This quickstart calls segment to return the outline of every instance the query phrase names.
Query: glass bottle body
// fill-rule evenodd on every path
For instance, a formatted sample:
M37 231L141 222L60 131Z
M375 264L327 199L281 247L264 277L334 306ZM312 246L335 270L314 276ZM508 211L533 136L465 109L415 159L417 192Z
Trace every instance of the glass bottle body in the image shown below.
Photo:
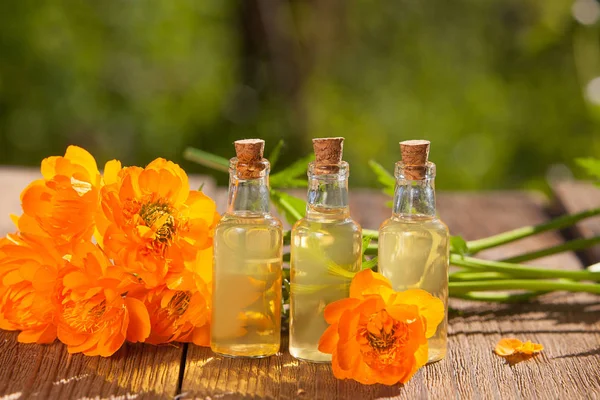
M433 336L428 339L429 354L427 362L434 362L443 359L447 352L447 323L449 252L449 232L445 224L435 216L435 199L433 181L435 174L435 165L429 166L428 177L419 181L405 180L402 171L402 163L396 169L397 183L394 201L394 211L392 217L382 224L379 231L379 248L378 261L379 271L391 281L394 290L422 289L439 298L444 304L446 315Z
M211 331L211 349L216 353L227 356L264 357L276 354L280 347L281 315L282 256L283 244L282 223L268 213L268 182L255 182L257 187L242 187L253 182L245 182L241 186L238 181L235 192L233 201L230 187L230 208L216 227L214 241L213 286L213 303ZM256 188L261 185L266 185L262 188Z
M318 341L328 326L323 315L325 307L332 302L348 297L350 279L334 273L336 268L357 273L361 269L362 255L361 227L350 218L347 203L347 167L344 175L323 177L308 173L311 178L306 218L299 220L292 228L290 272L291 279L290 302L290 327L289 348L290 354L296 358L314 362L331 362L331 355L318 351Z

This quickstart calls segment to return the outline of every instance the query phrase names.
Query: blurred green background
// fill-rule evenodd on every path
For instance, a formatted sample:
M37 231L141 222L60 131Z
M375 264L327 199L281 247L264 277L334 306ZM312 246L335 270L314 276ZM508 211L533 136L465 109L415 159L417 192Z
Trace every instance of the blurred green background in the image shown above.
M10 0L0 2L0 164L36 165L47 155L63 154L67 144L79 144L92 152L100 163L116 157L128 165L143 165L160 155L181 163L190 174L208 171L182 159L184 147L193 146L230 158L234 139L257 137L267 140L267 153L281 137L287 141L281 164L290 163L311 150L311 137L346 136L345 157L352 165L351 186L376 186L366 161L375 159L391 170L399 155L398 141L423 137L432 140L431 159L438 164L438 188L448 189L544 188L547 178L581 174L571 161L578 156L600 156L600 4L595 0L378 0L295 0L57 1ZM216 173L223 184L228 177Z

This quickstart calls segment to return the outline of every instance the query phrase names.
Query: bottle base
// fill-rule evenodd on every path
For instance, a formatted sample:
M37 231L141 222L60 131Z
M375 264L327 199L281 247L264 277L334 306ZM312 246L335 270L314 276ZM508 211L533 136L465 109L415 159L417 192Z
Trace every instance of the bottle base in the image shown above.
M215 353L222 356L232 358L244 357L245 358L264 358L276 355L279 351L280 346L278 345L267 344L251 345L244 344L240 345L216 346L211 345L211 350Z
M441 351L440 350L436 351L430 351L428 355L428 360L426 364L427 365L429 365L437 362L440 361L445 358L446 354L446 350L445 349Z
M307 362L314 363L331 363L332 356L329 354L323 353L317 350L312 351L308 350L304 350L294 349L290 348L290 354L296 359Z

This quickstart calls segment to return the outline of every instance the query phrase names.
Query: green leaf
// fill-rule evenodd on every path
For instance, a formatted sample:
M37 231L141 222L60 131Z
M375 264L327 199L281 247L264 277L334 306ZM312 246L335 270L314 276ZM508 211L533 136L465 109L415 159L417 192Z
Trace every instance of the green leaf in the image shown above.
M369 160L369 166L374 173L377 177L378 182L384 186L383 192L393 197L396 182L395 177L390 173L380 164L373 160Z
M222 172L228 172L229 168L229 160L219 156L204 151L199 149L188 147L184 152L184 157L185 159Z
M278 210L280 214L284 217L289 224L292 225L298 220L304 217L306 210L306 202L301 199L280 191L275 190L271 190L271 200Z
M362 270L369 269L373 269L378 263L378 257L376 256L369 260L363 260L362 266Z
M591 158L591 157L589 158L577 158L575 161L579 166L586 170L587 173L600 180L600 159Z
M198 191L202 192L203 189L205 185L205 182L204 182L199 186Z
M451 252L458 254L462 256L466 255L468 253L468 249L467 242L460 236L451 236L450 241L450 248Z
M362 240L362 255L364 256L365 253L369 245L373 239L374 237L373 235L365 234L363 231Z
M270 176L270 185L274 188L282 188L305 187L307 186L307 182L306 178L302 179L296 179L300 176L306 174L307 167L308 163L314 160L314 155L312 154L298 160L283 170Z
M280 139L276 146L274 148L269 155L268 159L272 169L275 166L279 158L282 149L284 144L284 140Z

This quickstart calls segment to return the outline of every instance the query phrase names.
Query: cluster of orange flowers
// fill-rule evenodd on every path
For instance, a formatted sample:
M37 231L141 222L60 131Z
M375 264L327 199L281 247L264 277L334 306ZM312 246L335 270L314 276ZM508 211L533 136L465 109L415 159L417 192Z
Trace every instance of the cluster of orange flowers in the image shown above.
M0 329L21 331L17 340L27 343L49 343L57 338L67 345L70 353L82 352L87 355L111 356L125 341L157 344L177 341L209 345L213 231L219 218L214 201L199 191L190 191L187 175L177 164L158 158L145 168L123 167L116 159L107 163L101 176L94 158L82 148L69 146L64 157L48 157L41 164L42 178L31 183L21 194L23 215L12 217L19 231L0 240Z
M388 279L370 270L364 270L355 275L350 285L350 297L329 304L324 311L325 319L330 325L320 339L319 350L332 355L332 367L335 377L342 379L353 379L363 384L371 384L380 383L388 385L407 382L428 360L428 339L434 335L438 326L444 318L445 312L442 301L423 290L413 289L401 292L394 291Z

